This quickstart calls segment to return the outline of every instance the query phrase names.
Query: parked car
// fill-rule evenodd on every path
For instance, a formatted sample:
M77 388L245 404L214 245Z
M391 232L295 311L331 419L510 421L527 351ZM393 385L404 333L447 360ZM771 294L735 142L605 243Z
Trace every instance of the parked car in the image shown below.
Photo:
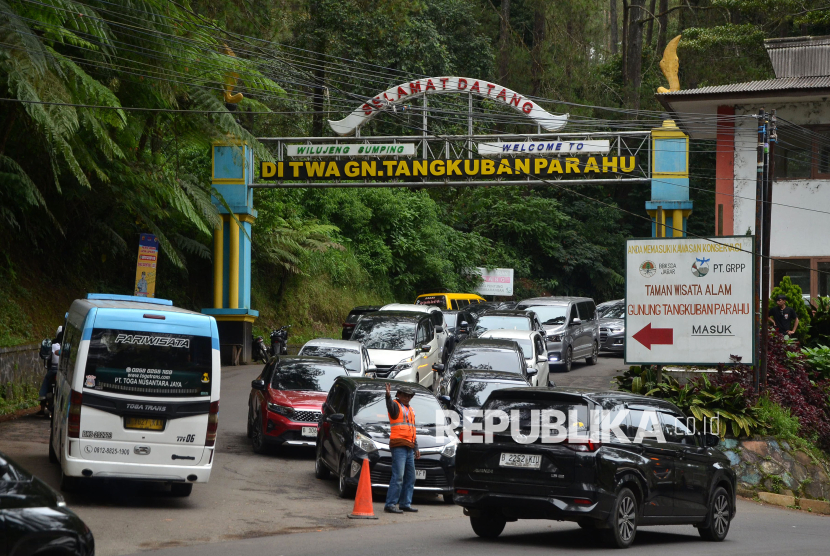
M543 297L524 300L517 305L517 309L535 312L546 331L546 341L550 365L569 373L574 359L584 358L587 363L592 365L597 363L600 343L599 325L593 300L589 298L575 297Z
M530 380L523 353L520 347L514 340L469 338L456 346L446 365L440 364L434 364L433 369L437 374L436 378L439 382L437 390L438 395L447 395L449 391L449 380L459 370L465 369L472 370L503 371L517 375L528 381Z
M379 311L362 316L352 335L352 339L363 343L367 349L372 363L376 366L375 377L382 378L395 378L399 380L418 383L427 387L433 385L432 366L441 360L441 353L430 313L422 313L407 311Z
M544 328L534 312L522 310L490 310L480 316L476 321L475 326L471 333L471 337L476 338L485 331L497 329L535 331L544 332Z
M475 294L453 293L429 293L420 295L415 299L415 304L422 305L431 305L436 306L444 310L459 310L472 304L474 305L486 301L483 297Z
M367 313L374 312L380 309L380 306L359 306L352 309L347 316L343 324L342 331L342 339L346 341L350 339L355 326L360 317Z
M624 304L624 299L617 300L613 300L604 302L596 305L596 311L598 317L603 317L604 313L613 307L620 304Z
M0 554L18 555L41 554L59 554L69 556L93 556L95 551L94 537L90 529L74 512L67 508L63 496L2 453L0 453Z
M317 433L317 428L322 406L328 391L337 377L348 375L346 369L335 358L304 356L283 356L271 358L257 378L252 381L248 405L247 434L256 453L266 453L269 448L281 445L304 446L314 446Z
M626 307L623 299L619 302L606 308L603 312L599 319L600 335L600 349L606 351L624 353L625 349L625 321Z
M695 434L686 427L684 415L673 404L655 398L615 392L592 393L587 391L520 388L496 391L490 396L483 410L497 408L520 418L519 429L523 434L531 434L530 416L537 414L534 410L558 410L566 415L565 430L572 427L583 435L590 411L602 409L610 411L610 419L623 418L620 428L627 439L635 439L638 426L654 431L658 426L667 441L661 444L654 438L641 438L640 442L624 443L612 433L610 442L598 443L583 441L517 443L508 432L495 434L491 444L461 443L457 452L454 502L463 507L475 533L483 538L495 538L503 531L506 522L522 519L549 519L575 522L585 529L597 529L615 546L625 548L633 543L638 527L643 525L684 524L694 525L705 540L722 541L727 535L731 519L735 517L736 474L725 455L715 448L719 439L714 435ZM572 414L579 421L572 424Z
M390 425L385 400L385 384L390 383L393 391L405 383L398 381L383 381L354 377L340 377L335 381L324 404L316 442L315 475L322 480L334 473L338 480L338 492L342 498L353 495L358 482L364 458L369 460L372 488L387 489L391 478L391 452L389 446ZM414 490L443 495L446 502L452 502L452 484L457 443L446 436L436 434L436 415L442 415L442 408L429 390L415 384L415 394L409 403L414 412L420 458L415 460L416 473Z
M536 331L506 330L487 330L478 337L483 338L495 338L515 341L522 350L528 372L533 386L549 386L549 366L547 350L544 339L540 333Z
M526 387L531 385L528 380L513 373L497 371L484 371L464 369L455 372L449 380L447 394L437 397L443 408L459 413L462 419L469 419L470 415L464 416L465 411L480 409L494 391L507 388Z
M304 356L330 357L338 360L350 375L364 376L367 372L371 373L377 370L371 362L368 351L362 343L357 341L322 338L311 340L303 345L297 355Z
M447 326L447 330L448 336L442 356L442 361L444 364L457 344L467 338L471 329L474 327L475 319L471 312L465 310L461 311L444 311L444 319Z
M448 336L442 310L438 307L431 305L401 304L395 303L383 306L379 311L404 311L421 313L425 313L429 315L434 327L434 332L442 356Z
M476 305L471 305L467 307L467 310L477 319L487 311L497 310L502 307L502 303L498 302L483 302Z

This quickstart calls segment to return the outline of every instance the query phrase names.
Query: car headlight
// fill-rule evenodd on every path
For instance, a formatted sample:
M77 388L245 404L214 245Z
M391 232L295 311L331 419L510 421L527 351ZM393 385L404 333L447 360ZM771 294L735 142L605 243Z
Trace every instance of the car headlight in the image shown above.
M359 432L355 431L354 436L354 445L366 452L370 452L377 451L377 447L374 441L369 437Z
M559 334L555 335L549 335L546 337L547 341L554 342L561 342L562 338L562 334Z
M284 406L269 402L267 404L268 409L273 412L287 417L290 417L294 415L295 411L293 407Z
M457 448L457 442L453 441L444 446L441 452L441 455L448 458L451 458L455 456Z
M413 362L417 356L410 356L410 357L403 359L391 368L389 373L388 378L392 378L401 372L410 369Z
M56 497L56 506L59 507L66 507L67 505L63 496L59 494Z

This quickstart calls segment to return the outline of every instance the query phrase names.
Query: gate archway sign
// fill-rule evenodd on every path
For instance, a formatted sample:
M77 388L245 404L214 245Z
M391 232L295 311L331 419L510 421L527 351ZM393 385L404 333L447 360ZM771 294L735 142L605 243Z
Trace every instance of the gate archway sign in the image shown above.
M341 136L352 136L357 129L381 112L401 103L411 100L416 97L431 94L470 94L489 99L517 110L533 120L542 128L550 132L557 131L565 126L568 120L568 114L558 115L551 114L532 101L505 87L482 80L463 77L433 77L403 83L393 87L368 100L344 119L337 121L328 120L333 131Z

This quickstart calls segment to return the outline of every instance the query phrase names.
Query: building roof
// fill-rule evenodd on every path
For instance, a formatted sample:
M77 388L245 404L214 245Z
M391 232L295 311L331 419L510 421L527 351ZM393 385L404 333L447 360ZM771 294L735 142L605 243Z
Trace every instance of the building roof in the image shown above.
M813 77L790 77L756 81L724 85L703 87L695 89L689 89L657 94L657 99L701 95L727 94L732 95L738 93L750 93L806 89L830 89L830 76L815 76Z
M809 36L765 40L765 47L772 63L776 78L808 77L830 76L830 36L813 37Z

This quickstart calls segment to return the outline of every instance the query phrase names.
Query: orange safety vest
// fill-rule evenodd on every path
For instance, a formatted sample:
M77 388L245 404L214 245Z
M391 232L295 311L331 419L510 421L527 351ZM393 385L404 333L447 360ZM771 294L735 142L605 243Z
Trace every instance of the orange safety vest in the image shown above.
M394 419L388 414L391 426L390 442L397 439L407 441L414 444L416 440L415 413L412 407L404 407L397 399L392 401L398 405L399 409L398 417Z

